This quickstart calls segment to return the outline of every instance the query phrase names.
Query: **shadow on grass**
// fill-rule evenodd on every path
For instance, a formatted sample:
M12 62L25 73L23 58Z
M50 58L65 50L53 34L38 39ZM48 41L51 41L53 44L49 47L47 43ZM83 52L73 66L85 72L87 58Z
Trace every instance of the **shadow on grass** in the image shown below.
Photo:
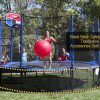
M45 93L45 91L47 92L51 91L50 92L62 91L67 90L71 90L72 88L75 89L82 87L85 83L85 81L84 80L76 79L74 78L72 83L72 79L68 77L61 77L54 75L46 75L44 76L34 76L20 77L16 77L10 78L12 77L3 79L2 80L1 86L8 88L14 89L17 90L27 91L38 92L44 91Z

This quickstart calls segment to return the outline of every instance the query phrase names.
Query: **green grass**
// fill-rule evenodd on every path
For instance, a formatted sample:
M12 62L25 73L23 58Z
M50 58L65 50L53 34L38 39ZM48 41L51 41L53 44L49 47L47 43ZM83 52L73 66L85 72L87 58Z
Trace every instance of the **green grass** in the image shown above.
M44 94L46 93L42 94L38 94L40 93L36 94L32 94L24 93L20 93L6 92L1 91L0 94L0 100L100 100L100 90L98 89L99 90L94 90L86 92L80 93L76 93L66 94L68 93L62 94L61 93L55 94L57 93L51 94Z

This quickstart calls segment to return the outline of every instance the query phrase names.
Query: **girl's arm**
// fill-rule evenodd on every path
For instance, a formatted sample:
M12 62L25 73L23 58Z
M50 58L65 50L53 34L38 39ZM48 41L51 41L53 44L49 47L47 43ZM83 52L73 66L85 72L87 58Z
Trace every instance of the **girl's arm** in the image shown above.
M52 41L57 42L53 37L51 37Z

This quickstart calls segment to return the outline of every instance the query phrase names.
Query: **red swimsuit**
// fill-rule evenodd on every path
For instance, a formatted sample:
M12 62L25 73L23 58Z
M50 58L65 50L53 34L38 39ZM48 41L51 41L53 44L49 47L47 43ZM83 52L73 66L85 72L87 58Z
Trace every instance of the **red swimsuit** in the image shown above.
M46 38L45 40L49 42L51 44L53 40L50 38Z
M64 52L61 56L62 60L62 61L67 60L68 60L68 58Z

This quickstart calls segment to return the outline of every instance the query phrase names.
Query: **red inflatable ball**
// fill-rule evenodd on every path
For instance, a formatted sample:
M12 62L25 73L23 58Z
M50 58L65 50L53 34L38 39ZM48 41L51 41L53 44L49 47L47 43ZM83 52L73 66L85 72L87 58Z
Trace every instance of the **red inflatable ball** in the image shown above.
M43 58L49 55L52 50L51 44L47 41L45 40L37 40L34 45L34 52L39 56Z
M58 57L58 61L62 61L62 58L60 57Z

